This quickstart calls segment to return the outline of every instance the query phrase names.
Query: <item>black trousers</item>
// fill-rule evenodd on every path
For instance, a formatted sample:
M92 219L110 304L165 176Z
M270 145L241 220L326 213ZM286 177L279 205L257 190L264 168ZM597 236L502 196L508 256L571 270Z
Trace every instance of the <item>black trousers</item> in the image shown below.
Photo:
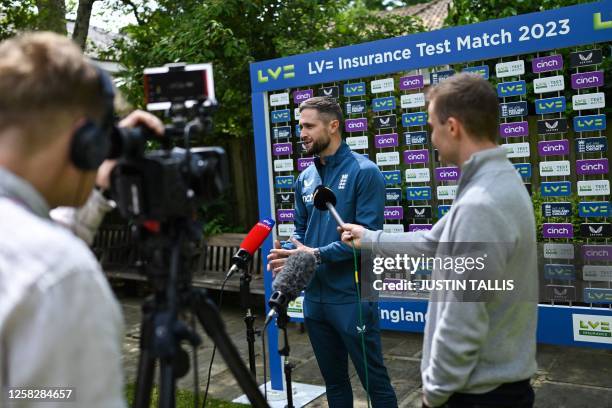
M533 408L535 395L529 379L511 383L503 384L491 391L483 394L453 393L449 399L441 408Z

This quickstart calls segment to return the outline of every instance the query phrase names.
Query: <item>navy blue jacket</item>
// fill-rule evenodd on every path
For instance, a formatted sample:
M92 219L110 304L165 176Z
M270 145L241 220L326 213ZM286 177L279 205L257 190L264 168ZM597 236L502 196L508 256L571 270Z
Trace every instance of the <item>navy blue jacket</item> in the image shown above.
M318 267L312 280L306 289L306 299L315 302L340 304L356 302L356 290L354 278L353 249L341 242L336 223L329 211L321 211L315 208L312 199L315 188L322 184L330 188L337 197L336 209L344 222L360 224L371 230L382 230L385 195L385 186L382 174L374 163L360 154L352 152L346 143L342 142L335 155L325 157L325 165L321 164L319 157L315 158L315 164L304 170L299 176L294 187L296 199L295 212L295 232L293 237L307 246L320 249L322 263Z

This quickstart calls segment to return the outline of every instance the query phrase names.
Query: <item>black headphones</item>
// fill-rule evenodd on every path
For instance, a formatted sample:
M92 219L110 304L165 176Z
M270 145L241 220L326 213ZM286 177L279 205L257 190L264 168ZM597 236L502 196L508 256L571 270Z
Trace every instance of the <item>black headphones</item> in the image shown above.
M85 123L78 128L74 133L71 145L70 157L73 163L78 169L88 171L96 170L109 155L111 144L111 132L113 127L114 113L114 91L111 79L106 73L99 68L95 67L98 75L104 106L104 111L102 119L99 124L88 118Z

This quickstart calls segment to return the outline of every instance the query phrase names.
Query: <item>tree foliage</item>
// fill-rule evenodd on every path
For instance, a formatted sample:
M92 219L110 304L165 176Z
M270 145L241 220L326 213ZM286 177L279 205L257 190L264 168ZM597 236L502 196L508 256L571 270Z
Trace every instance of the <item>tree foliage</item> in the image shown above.
M488 20L554 9L577 4L591 2L587 0L490 0L486 1L474 0L453 0L449 9L449 13L445 21L446 26L466 25Z
M221 103L221 107L215 118L217 137L238 137L253 134L250 106L249 64L258 61L400 35L422 30L420 23L411 17L384 16L371 12L361 2L326 0L314 2L309 0L212 0L204 3L192 0L161 0L157 9L145 11L139 14L140 24L124 28L126 36L117 42L114 56L126 69L124 76L126 93L130 102L138 106L143 103L142 72L145 67L180 61L191 63L211 61L214 65L217 97Z

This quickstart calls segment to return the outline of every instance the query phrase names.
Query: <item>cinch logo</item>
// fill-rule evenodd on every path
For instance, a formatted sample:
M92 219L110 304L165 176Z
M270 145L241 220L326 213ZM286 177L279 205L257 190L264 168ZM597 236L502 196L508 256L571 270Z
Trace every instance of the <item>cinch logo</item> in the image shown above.
M520 176L524 178L531 178L532 174L532 167L530 163L513 163L514 166Z
M273 136L274 139L286 138L290 138L291 136L291 127L289 126L280 126L282 127L278 127L272 128Z
M400 78L399 86L400 90L412 90L419 89L423 88L424 84L423 75L415 75L413 76L406 76Z
M604 78L603 71L594 71L590 72L572 74L571 77L572 89L583 89L596 87L603 86Z
M376 135L374 139L376 148L380 148L393 147L398 146L399 142L398 141L398 134L394 133L391 134L377 135Z
M410 224L408 228L408 232L424 231L428 231L431 230L432 226L432 224ZM414 281L417 282L419 281Z
M292 147L291 143L280 143L278 144L274 144L273 147L273 154L276 156L288 155L292 154Z
M292 64L279 67L271 68L265 70L257 70L257 77L258 83L267 83L270 79L274 80L278 79L281 75L283 79L295 78L294 65Z
M400 184L401 182L401 172L398 170L394 170L390 171L382 171L382 172L385 182L386 185L393 184Z
M536 114L544 114L553 113L564 112L566 108L566 102L564 97L554 97L552 98L539 99L535 100L535 104Z
M275 187L278 188L290 188L293 186L294 182L294 177L292 176L276 176L275 179Z
M573 238L573 228L572 224L566 223L546 223L542 225L543 231L543 238Z
M402 124L404 127L415 126L425 126L427 123L427 113L423 112L416 112L412 113L406 113L402 114Z
M386 201L397 201L401 200L401 189L399 188L387 188L385 197Z
M542 203L542 215L545 217L565 217L570 216L572 211L572 207L571 203Z
M605 261L612 260L612 245L583 245L582 248L583 260L587 261L596 260L600 260Z
M312 89L308 89L308 90L295 91L293 94L293 99L295 104L298 105L302 102L313 97L314 93Z
M406 192L407 200L431 200L431 187L407 187Z
M612 289L594 288L584 288L584 302L589 303L609 304L612 303Z
M384 210L384 219L403 219L403 208L400 206L391 206L389 207L385 207Z
M388 110L392 110L396 108L396 102L395 97L384 97L382 98L377 98L372 100L372 110L375 112L383 111Z
M595 49L591 50L588 50L570 53L570 67L572 68L600 64L602 61L602 53L601 49Z
M271 114L272 117L271 120L272 123L289 122L290 120L290 111L289 109L286 109L282 110L272 111Z
M518 122L506 123L500 124L500 134L502 138L528 136L529 134L528 122L524 121L522 122Z
M277 212L277 219L281 222L293 222L295 218L294 209L279 209Z
M504 103L500 104L500 115L502 118L522 116L526 116L528 113L528 107L527 102L523 101L518 102Z
M578 206L579 216L587 218L592 217L608 217L612 215L612 210L611 206L609 202L580 202Z
M569 141L565 139L561 139L563 140L545 141L538 142L538 151L541 156L560 155L564 155L569 154Z
M576 160L576 166L577 174L580 175L607 174L608 172L608 159L590 159L588 160Z
M575 270L575 266L570 264L544 264L544 279L554 279L574 281L576 278Z
M436 168L435 171L436 179L439 181L454 181L459 179L460 175L460 171L458 168L454 167L445 167L443 168Z
M314 164L314 158L310 157L306 158L298 158L297 161L297 167L300 172L304 170L308 167Z
M438 205L438 218L441 218L449 212L451 208L451 205Z
M364 82L361 82L357 83L353 83L345 84L344 87L344 96L348 97L365 95L366 91L366 87Z
M358 119L346 119L345 122L345 131L347 132L351 132L366 131L367 129L367 119L365 118L362 118Z
M481 76L488 81L489 77L489 68L486 64L482 66L470 67L463 68L463 72L468 72L477 74Z
M541 192L542 196L546 197L565 196L569 196L571 193L571 183L562 181L563 182L545 182L540 184Z
M574 129L579 132L590 131L597 131L606 129L606 117L605 113L600 115L596 115L578 116L573 119Z
M524 80L519 80L521 81L504 82L497 84L497 92L499 97L506 97L522 95L526 95L526 84Z
M429 152L425 148L421 150L407 150L403 152L404 159L405 164L429 163Z
M425 131L419 131L415 132L405 132L404 134L405 140L405 144L408 145L423 145L427 143L427 132Z
M561 55L553 55L544 57L536 58L532 60L532 71L535 73L539 73L560 70L563 68L563 59Z

